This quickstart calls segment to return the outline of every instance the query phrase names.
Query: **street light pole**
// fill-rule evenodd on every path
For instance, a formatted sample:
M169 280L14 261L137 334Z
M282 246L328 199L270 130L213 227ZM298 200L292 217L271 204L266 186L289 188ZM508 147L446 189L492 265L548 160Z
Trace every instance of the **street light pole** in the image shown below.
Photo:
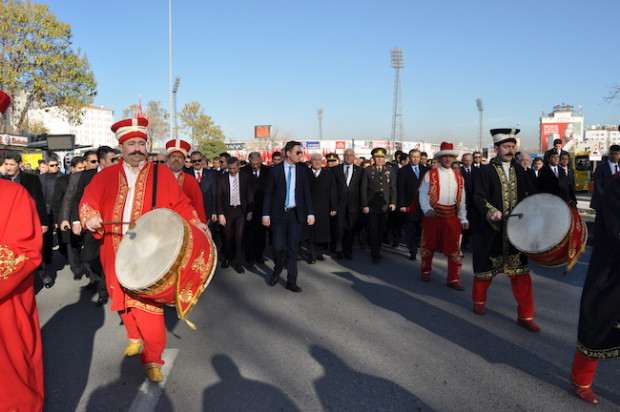
M322 140L322 135L323 137L322 130L322 120L324 117L324 110L321 108L320 107L317 111L317 116L319 124L319 140Z
M172 115L174 109L173 105L174 103L173 81L172 66L172 0L169 0L169 89L170 93L169 95L170 103L170 107L169 111ZM169 135L171 139L174 137L173 130L173 123L171 118L169 124Z
M177 115L177 94L180 83L181 77L177 76L172 90L174 98L173 106L173 110L171 113L171 122L174 126L174 134L171 138L178 139Z

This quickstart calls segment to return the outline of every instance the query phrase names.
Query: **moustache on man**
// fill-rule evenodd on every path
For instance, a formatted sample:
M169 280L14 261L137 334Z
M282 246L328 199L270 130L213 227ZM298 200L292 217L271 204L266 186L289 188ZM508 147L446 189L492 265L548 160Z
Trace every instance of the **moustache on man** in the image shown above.
M129 154L130 155L138 155L145 156L145 154L139 151L136 151Z

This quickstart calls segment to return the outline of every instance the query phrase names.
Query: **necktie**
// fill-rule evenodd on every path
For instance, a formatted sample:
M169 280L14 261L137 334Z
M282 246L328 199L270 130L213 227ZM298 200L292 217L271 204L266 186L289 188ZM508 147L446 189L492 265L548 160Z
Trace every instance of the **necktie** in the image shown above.
M414 172L417 178L419 178L419 170L417 165L415 165L414 168Z
M231 205L234 206L240 205L239 192L239 187L238 178L236 175L233 179L231 193Z
M201 180L201 172L197 171L196 174L197 172L197 179L199 183Z
M615 166L615 171L617 174L619 170L619 166L617 163Z
M557 178L559 175L557 168L557 166L554 166L554 173Z
M292 172L292 168L291 166L287 166L288 170L287 179L287 190L286 194L285 207L289 207L290 196L291 188Z
M346 185L348 186L350 185L351 173L351 165L347 165L346 168Z
M319 172L319 170L314 170L314 174L316 178L318 178Z

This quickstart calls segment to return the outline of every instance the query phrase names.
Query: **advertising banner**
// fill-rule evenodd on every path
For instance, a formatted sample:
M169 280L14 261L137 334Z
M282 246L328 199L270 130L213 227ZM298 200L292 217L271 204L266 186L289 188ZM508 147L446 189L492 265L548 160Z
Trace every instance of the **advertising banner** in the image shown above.
M562 146L563 150L570 151L577 143L582 141L583 131L583 122L579 119L574 119L580 121L573 121L550 123L541 123L541 151L545 151L553 148L553 142L556 138L562 140Z

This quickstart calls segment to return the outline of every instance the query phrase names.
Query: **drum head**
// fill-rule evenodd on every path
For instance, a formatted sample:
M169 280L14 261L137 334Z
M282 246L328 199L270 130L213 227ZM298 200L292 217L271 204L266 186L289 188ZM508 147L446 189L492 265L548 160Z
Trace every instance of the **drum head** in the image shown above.
M516 206L511 215L523 214L523 218L509 217L507 224L507 236L512 245L522 252L532 254L542 253L551 250L562 242L568 233L571 221L571 213L568 205L560 198L552 194L542 193L527 197Z
M163 276L176 260L182 246L184 231L183 219L174 211L162 208L153 210L145 214L138 219L134 228L128 231L123 237L118 249L115 264L116 273L119 283L128 290L137 291L144 289L153 284Z

